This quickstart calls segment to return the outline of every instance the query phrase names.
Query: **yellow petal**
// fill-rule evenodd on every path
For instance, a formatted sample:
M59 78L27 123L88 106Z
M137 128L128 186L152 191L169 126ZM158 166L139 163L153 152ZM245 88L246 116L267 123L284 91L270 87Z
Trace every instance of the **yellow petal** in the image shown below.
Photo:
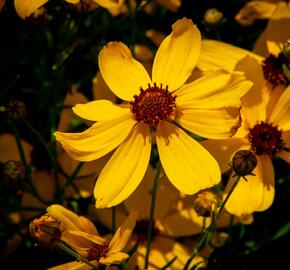
M126 245L129 239L136 224L136 221L138 216L138 212L134 210L127 218L117 230L114 235L109 245L109 251L113 253L122 251Z
M109 265L114 264L118 264L122 262L128 258L129 256L128 254L120 252L116 252L118 253L110 253L105 256L107 257L101 257L101 259L99 261L100 264Z
M93 121L106 121L110 120L130 114L130 110L129 107L119 106L114 104L110 101L106 100L94 100L96 101L92 101L85 104L77 104L77 105L73 107L73 112L79 116L85 119Z
M193 107L194 108L219 108L226 105L237 105L239 108L239 98L245 94L249 90L252 85L251 81L245 81L245 78L241 72L232 72L230 73L224 70L218 70L211 72L191 83L185 85L176 91L177 96L176 101L178 107L187 108Z
M164 266L175 257L177 257L170 267L167 269L178 270L183 269L184 266L192 252L185 246L172 239L158 236L156 236L154 240L151 244L149 260L149 270L155 270L160 269ZM146 252L146 246L138 246L137 257L137 263L140 268L143 269L145 260L144 260ZM195 264L200 263L200 267L204 266L204 260L199 256L195 256L190 265L189 269L195 265Z
M243 149L247 151L250 147L247 142L247 141L241 139L235 138L228 138L230 139L218 140L205 140L201 142L202 146L204 146L218 162L222 172L224 173L226 171L230 169L229 164L230 163L235 152L236 152Z
M139 124L133 128L132 132L125 141L121 144L103 170L100 175L96 183L94 191L94 195L96 199L96 207L99 208L110 207L118 204L127 198L137 187L141 181L144 175L149 162L151 147L149 128L143 124Z
M76 4L80 2L82 0L64 0L67 2L72 4Z
M92 242L98 245L104 245L106 242L107 241L103 238L97 235L95 235L81 231L77 230L68 230L68 234L69 233L73 235L79 236L88 240L91 242ZM87 248L89 247L84 247Z
M17 13L22 19L26 19L28 17L47 2L49 1L47 0L14 0L14 3L15 9Z
M205 71L210 70L222 68L232 71L239 60L245 56L249 55L255 58L259 61L262 61L263 58L244 49L223 42L212 40L202 40L201 47L201 51L199 60L197 64L198 68Z
M290 5L285 2L276 3L277 7L275 11L271 17L266 28L267 40L268 51L276 55L280 52L283 47L284 42L289 38L290 34Z
M255 42L253 47L253 51L254 53L262 56L267 57L269 53L268 50L266 43L267 36L266 31L265 29L259 36Z
M269 122L272 123L277 126L284 131L286 131L290 130L290 86L288 86L284 91L273 109L272 113L270 117Z
M156 1L160 3L160 4L164 6L169 10L174 12L178 12L177 11L181 5L181 0L158 0Z
M72 158L77 160L84 161L91 161L101 157L108 153L118 146L121 142L125 140L128 135L136 122L131 118L130 114L125 115L125 116L104 122L98 122L93 125L85 131L80 133L69 133L55 132L56 139L61 143L63 147Z
M226 107L218 109L205 109L193 108L188 109L186 108L178 111L176 121L183 127L191 132L200 136L204 138L213 139L223 139L228 138L234 135L239 127L241 122L240 117L239 109L234 107Z
M110 42L103 48L99 55L99 67L102 75L106 83L113 92L121 99L129 101L133 100L134 95L140 94L140 86L144 89L148 88L148 83L151 83L151 80L147 72L143 66L137 61L133 58L131 53L128 47L124 44L120 42Z
M252 173L256 175L254 176L250 175L246 176L247 180L241 179L233 192L225 206L226 210L230 213L237 216L241 216L246 214L250 214L256 211L263 211L269 208L273 202L275 189L274 191L274 171L273 167L272 162L269 156L257 156L258 161L257 166ZM233 183L233 179L232 177L226 188L225 197Z
M267 19L271 17L276 8L276 3L273 3L261 1L250 1L243 7L235 17L236 20L241 24L246 26L250 25L257 19Z
M253 85L247 93L241 98L242 104L242 109L241 111L247 121L253 126L259 121L266 121L266 105L268 101L270 92L271 91L270 86L264 78L263 71L261 66L259 62L250 56L246 56L238 62L235 68L236 70L244 72L245 78L253 82Z
M196 65L199 56L200 48L200 32L190 19L184 19L178 20L172 27L173 31L161 44L156 54L153 65L152 76L152 81L159 85L161 84L165 86L168 85L169 91L173 91L180 87L188 78Z
M220 170L217 162L201 145L179 128L167 122L160 122L157 127L157 144L161 162L165 172L169 179L175 187L185 194L193 194L199 191L199 190L214 186L216 184L220 182Z
M202 232L204 228L205 224L207 226L211 223L211 218L205 218L197 215L197 214L193 208L189 208L179 211L177 211L172 214L165 217L162 223L163 228L162 229L162 233L163 233L170 236L177 237L188 236L198 234Z

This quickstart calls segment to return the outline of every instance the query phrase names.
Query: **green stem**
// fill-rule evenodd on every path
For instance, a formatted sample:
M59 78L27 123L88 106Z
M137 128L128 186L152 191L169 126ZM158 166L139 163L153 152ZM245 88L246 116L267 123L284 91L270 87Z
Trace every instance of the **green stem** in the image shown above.
M195 249L194 248L193 252L187 261L183 269L186 270L187 270L190 264L193 259L205 246L208 242L210 238L211 234L215 228L215 226L216 222L224 208L227 202L238 183L241 177L242 176L237 176L226 197L222 204L217 213L213 216L211 224L207 227L206 231L202 234Z
M156 201L156 199L158 184L159 176L160 178L161 167L160 160L157 164L156 173L154 180L152 193L151 204L149 221L149 225L148 229L146 247L145 266L145 270L148 269L149 259L150 248L152 233L154 217L154 213Z
M57 246L69 254L76 258L77 261L81 261L88 265L93 269L97 269L99 268L88 260L77 253L75 252L64 244L63 242L59 242L58 241Z

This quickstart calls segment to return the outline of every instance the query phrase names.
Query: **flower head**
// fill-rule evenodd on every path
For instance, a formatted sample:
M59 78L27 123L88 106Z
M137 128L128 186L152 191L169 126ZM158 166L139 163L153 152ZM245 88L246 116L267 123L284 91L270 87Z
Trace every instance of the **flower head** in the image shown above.
M98 264L102 264L107 265L120 263L129 257L126 253L122 252L134 228L137 216L137 211L131 214L116 231L111 241L109 242L104 238L99 235L97 229L90 220L82 216L79 216L60 205L52 205L47 208L48 215L60 221L61 224L64 228L61 238L65 243L82 256Z
M156 141L161 162L165 172L169 179L175 187L185 194L192 194L216 184L220 181L220 171L216 160L197 142L184 130L208 138L228 138L235 133L240 124L239 108L240 104L240 97L246 93L252 83L245 80L240 72L230 73L223 70L219 70L190 83L186 83L198 60L201 42L200 33L191 20L183 18L173 25L173 31L161 44L156 54L153 65L151 79L144 67L138 61L134 59L128 47L120 42L109 42L99 54L99 67L105 81L111 90L121 99L125 101L122 105L115 105L108 101L104 100L93 101L86 104L78 104L73 109L76 114L85 119L97 122L82 133L68 133L56 132L55 136L72 158L82 161L89 161L99 158L119 146L101 173L96 183L94 192L97 208L110 207L123 201L136 189L144 175L149 162L151 150L151 131L156 132Z

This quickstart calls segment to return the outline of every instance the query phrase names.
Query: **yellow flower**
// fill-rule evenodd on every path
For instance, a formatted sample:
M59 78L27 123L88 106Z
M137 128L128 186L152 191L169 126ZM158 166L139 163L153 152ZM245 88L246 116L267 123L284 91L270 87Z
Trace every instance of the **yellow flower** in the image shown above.
M220 171L217 162L201 145L189 136L179 125L191 132L206 138L226 138L233 135L240 123L239 113L240 97L246 93L251 86L251 82L245 80L241 73L229 73L222 70L211 73L191 83L184 84L190 75L198 60L200 47L200 33L190 20L184 18L173 25L173 32L163 41L158 50L154 60L152 72L152 81L143 66L133 58L127 46L120 42L111 42L99 53L99 67L103 77L108 86L117 96L128 103L120 105L115 105L105 99L77 105L73 108L74 112L81 117L88 120L97 121L93 126L81 133L70 133L56 132L55 136L72 158L82 161L90 161L101 157L119 146L101 173L96 183L94 192L97 208L108 207L118 204L128 197L137 187L145 173L149 161L151 150L151 129L156 130L156 141L162 165L168 177L175 187L185 194L192 194L216 184L220 181Z
M69 246L80 255L97 264L109 265L114 264L118 264L130 257L126 253L122 252L128 241L134 228L137 216L137 211L131 214L116 231L111 241L109 242L104 238L99 235L97 229L90 220L82 216L79 216L60 205L52 205L47 208L48 215L56 219L60 222L60 225L64 227L64 231L62 233L61 240L65 242ZM55 269L62 269L66 266L62 265L61 266L52 268Z
M234 153L239 150L251 150L256 154L257 160L257 167L253 170L253 174L246 177L248 181L241 180L235 189L225 206L228 212L238 216L256 211L264 211L270 207L274 198L274 172L271 157L278 156L290 163L290 157L289 152L284 151L284 148L290 146L290 127L289 123L290 101L290 87L284 90L284 87L279 86L274 91L271 86L264 78L262 68L260 64L254 59L249 56L247 56L237 63L236 69L245 72L246 77L254 82L253 86L247 94L241 98L242 104L241 112L243 123L236 135L231 138L223 140L210 140L203 142L203 145L215 156L219 163L223 172L228 169L228 165ZM233 182L232 177L226 188L226 194Z
M259 37L255 44L254 48L254 52L262 55L266 56L270 53L277 55L282 49L283 44L290 36L290 3L286 3L285 1L250 1L242 8L236 16L237 21L244 25L249 25L253 23L256 19L269 19L266 28Z

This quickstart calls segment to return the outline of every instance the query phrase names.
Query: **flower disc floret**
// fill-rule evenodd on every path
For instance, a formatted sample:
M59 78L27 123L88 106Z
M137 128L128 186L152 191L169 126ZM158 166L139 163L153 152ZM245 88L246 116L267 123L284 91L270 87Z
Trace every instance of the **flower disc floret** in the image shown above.
M168 91L168 85L164 90L161 84L159 88L155 82L152 87L149 83L148 88L145 90L141 88L140 90L140 94L134 96L134 101L130 102L131 110L135 120L139 122L142 122L151 126L152 127L156 127L159 121L163 121L171 119L174 115L176 106L175 99L177 98Z
M106 257L108 252L109 252L109 244L107 243L102 244L104 245L99 245L95 244L91 245L88 250L88 259L91 260L96 260L98 263L100 259L104 257L104 258Z
M252 128L251 128L248 135L249 141L251 144L251 149L258 155L268 154L269 155L274 155L279 151L281 150L284 144L283 142L282 135L282 131L277 129L279 128L278 127L266 122L260 122L262 123L258 123Z

